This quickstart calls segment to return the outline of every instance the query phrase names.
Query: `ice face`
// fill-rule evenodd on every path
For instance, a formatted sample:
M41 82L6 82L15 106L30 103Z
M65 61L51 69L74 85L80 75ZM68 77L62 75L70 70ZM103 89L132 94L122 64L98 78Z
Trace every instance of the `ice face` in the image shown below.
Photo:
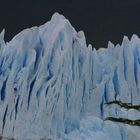
M83 30L77 33L68 20L61 15L55 13L50 21L39 27L34 27L23 31L17 35L8 43L4 43L4 30L0 36L0 117L0 134L4 137L13 138L23 140L32 139L36 140L53 138L54 139L72 139L74 135L78 135L79 140L80 138L88 136L88 130L91 135L86 139L91 139L94 133L94 138L99 139L105 139L107 138L111 140L115 137L119 140L126 140L139 139L140 126L132 126L128 124L118 123L114 123L111 121L102 121L109 117L122 118L133 120L140 119L140 113L137 108L140 103L140 39L135 35L133 35L130 41L127 37L124 37L122 44L114 46L110 41L107 49L102 48L98 50L93 49L91 45L87 46Z

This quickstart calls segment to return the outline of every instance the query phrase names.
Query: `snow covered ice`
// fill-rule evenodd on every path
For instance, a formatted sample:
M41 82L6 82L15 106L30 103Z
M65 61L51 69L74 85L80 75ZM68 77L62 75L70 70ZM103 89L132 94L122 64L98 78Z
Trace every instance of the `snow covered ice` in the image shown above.
M102 48L98 50L93 49L91 45L87 46L85 37L83 31L77 33L68 20L61 15L55 13L49 22L39 27L35 27L24 30L13 38L10 42L6 43L4 41L4 29L0 36L0 133L3 138L12 138L20 140L38 140L42 139L47 140L104 140L140 140L140 126L131 125L127 123L116 122L105 119L109 117L116 118L123 118L126 120L140 120L140 113L139 109L140 101L140 39L134 34L130 40L125 36L121 45L114 46L110 41L108 44L108 48ZM119 101L116 103L110 103L108 102Z

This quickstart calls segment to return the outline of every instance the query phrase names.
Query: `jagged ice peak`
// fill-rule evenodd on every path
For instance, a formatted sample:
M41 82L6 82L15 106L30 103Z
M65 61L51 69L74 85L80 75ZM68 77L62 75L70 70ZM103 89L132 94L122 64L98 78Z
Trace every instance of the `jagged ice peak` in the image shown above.
M89 140L93 139L97 140L101 140L105 139L110 140L140 140L139 130L140 132L140 104L140 40L137 35L133 35L130 41L125 35L121 45L115 45L110 42L108 44L108 48L101 48L97 50L90 45L87 46L85 36L83 30L77 33L68 20L63 16L55 12L50 21L39 27L34 27L24 30L18 34L9 42L5 43L4 38L4 29L0 35L0 134L2 138L6 138L20 140L37 140L41 139L48 140L74 140Z

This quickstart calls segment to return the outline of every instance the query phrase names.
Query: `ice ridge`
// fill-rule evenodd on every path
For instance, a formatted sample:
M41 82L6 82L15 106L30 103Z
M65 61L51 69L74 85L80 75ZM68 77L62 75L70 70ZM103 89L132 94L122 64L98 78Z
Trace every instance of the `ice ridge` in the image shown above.
M71 140L77 135L79 140L86 139L90 139L94 138L96 140L108 139L113 140L115 136L118 140L126 140L139 139L140 137L139 133L140 127L109 121L111 120L104 120L109 117L124 118L134 120L140 120L140 111L134 108L127 109L120 106L119 103L127 103L135 106L140 104L140 38L134 34L130 40L125 36L123 39L122 44L114 46L110 41L108 44L108 48L102 48L97 50L90 45L87 46L85 36L83 30L77 33L68 20L63 16L57 13L55 13L49 22L39 27L34 27L24 30L13 38L10 42L5 43L4 38L4 29L0 35L0 133L2 137L11 138L22 140L34 139L35 140L52 138L53 139L64 139ZM121 101L116 104L108 103L113 101Z

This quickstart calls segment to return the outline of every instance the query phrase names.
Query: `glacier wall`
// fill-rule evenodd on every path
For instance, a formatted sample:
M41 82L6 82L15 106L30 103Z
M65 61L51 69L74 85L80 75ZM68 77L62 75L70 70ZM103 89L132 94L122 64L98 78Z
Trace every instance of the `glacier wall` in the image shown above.
M77 33L68 20L61 15L55 13L50 21L39 27L35 27L28 29L26 29L17 35L9 42L5 43L4 40L4 30L0 36L0 134L4 137L13 138L21 140L32 139L36 140L43 139L48 139L53 136L61 138L66 134L70 135L77 130L79 134L82 126L81 120L91 115L95 120L100 118L100 123L104 126L102 121L107 117L121 117L134 120L136 119L140 119L140 111L133 109L125 109L116 104L107 105L106 103L116 100L126 103L130 103L134 105L140 104L140 39L135 35L133 35L130 41L127 37L124 37L122 44L114 46L110 41L108 44L108 48L102 48L98 50L93 49L91 45L87 46L84 34L82 31ZM138 133L140 130L139 126L129 126L128 124L112 123L113 127L106 126L107 133L114 128L112 134L117 132L117 140L139 139L140 137ZM108 136L108 139L112 140L114 138ZM105 123L110 123L110 121L106 121ZM91 131L96 131L96 128ZM97 139L104 139L100 137Z

